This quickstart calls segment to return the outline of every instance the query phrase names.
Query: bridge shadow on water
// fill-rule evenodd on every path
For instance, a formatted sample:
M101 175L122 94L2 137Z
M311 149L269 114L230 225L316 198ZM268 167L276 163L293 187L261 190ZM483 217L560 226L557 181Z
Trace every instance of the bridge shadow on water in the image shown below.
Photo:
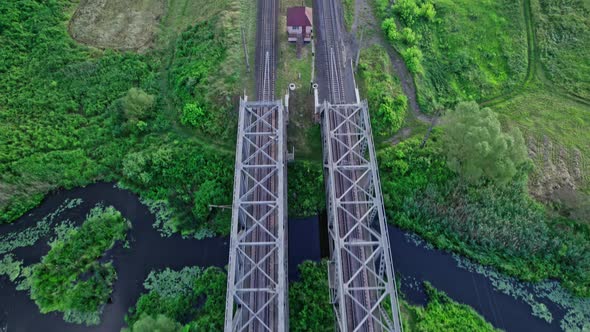
M54 211L67 199L82 198L83 204L59 214L59 220L68 219L80 225L91 208L100 203L106 206L113 206L132 222L133 227L129 235L131 248L126 249L120 244L108 253L118 273L111 302L106 306L99 326L87 327L64 322L60 314L41 314L35 304L29 298L27 293L15 290L15 286L5 277L0 277L0 331L6 327L9 332L45 331L49 332L84 331L119 331L124 325L124 317L129 307L133 306L143 290L143 281L151 270L167 268L178 269L189 265L225 267L228 261L229 238L183 239L177 235L164 239L152 226L155 218L133 193L114 187L112 183L98 183L87 187L59 191L48 196L41 205L11 225L0 226L0 235L16 232L33 226L46 215ZM472 306L496 327L509 331L559 331L559 319L554 320L552 325L531 315L531 309L526 303L495 290L488 278L460 267L451 254L430 248L414 236L394 227L390 227L389 232L394 264L402 292L410 303L424 305L427 300L421 285L423 281L428 281L457 301ZM318 261L329 255L326 214L316 217L289 220L289 281L298 279L297 265L306 260ZM11 252L26 265L36 263L49 250L46 237L32 246L17 249ZM559 308L546 303L556 319L563 315Z

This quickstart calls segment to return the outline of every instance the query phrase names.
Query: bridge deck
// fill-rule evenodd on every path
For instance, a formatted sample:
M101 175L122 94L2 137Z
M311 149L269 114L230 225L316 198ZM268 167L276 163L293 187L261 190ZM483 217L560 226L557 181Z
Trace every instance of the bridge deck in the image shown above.
M256 58L256 89L258 101L250 102L244 100L240 102L234 185L234 194L226 308L225 331L288 331L287 277L286 178L285 156L286 114L281 101L275 101L276 43L276 25L278 10L278 0L258 0L258 26Z
M328 213L329 234L331 238L330 277L331 296L337 320L337 328L341 331L401 331L401 327L391 254L368 110L366 102L361 103L356 87L345 30L342 23L342 10L340 2L335 0L315 0L315 18L318 35L316 65L318 72L319 89L316 93L316 109L321 116Z

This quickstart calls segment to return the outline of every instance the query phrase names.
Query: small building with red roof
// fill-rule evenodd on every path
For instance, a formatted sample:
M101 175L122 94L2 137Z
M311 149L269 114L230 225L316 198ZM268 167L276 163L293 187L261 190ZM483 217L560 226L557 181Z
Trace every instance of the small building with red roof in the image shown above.
M311 40L313 28L313 15L312 8L301 6L303 7L291 7L287 9L287 25L288 41L295 42L302 37L304 42L310 42Z

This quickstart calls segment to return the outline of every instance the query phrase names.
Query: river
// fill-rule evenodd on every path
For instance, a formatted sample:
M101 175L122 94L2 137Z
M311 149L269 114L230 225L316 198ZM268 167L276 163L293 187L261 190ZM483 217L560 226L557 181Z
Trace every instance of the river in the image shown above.
M106 304L100 326L88 327L64 322L60 313L41 314L26 292L18 291L5 275L0 278L0 327L6 327L8 332L53 331L57 332L78 331L119 331L124 325L124 316L143 291L143 281L151 270L167 268L177 269L191 265L224 267L228 260L228 238L182 239L179 235L164 239L152 226L155 218L133 193L117 188L112 183L98 183L86 187L60 191L50 194L41 205L12 224L0 226L0 236L34 226L37 221L53 211L68 199L82 199L82 204L61 213L58 219L68 219L78 224L82 222L90 209L100 203L106 206L113 206L132 222L130 234L130 249L118 244L110 253L118 274L112 297L112 303ZM416 236L405 232L395 227L390 227L389 232L396 272L401 280L402 293L411 304L426 304L426 297L421 287L422 281L428 281L435 287L445 292L454 300L470 305L496 327L508 331L559 331L559 318L565 314L562 308L548 301L544 302L556 318L551 324L531 314L531 307L521 299L507 295L495 288L492 280L480 273L461 267L456 258L448 252L432 249ZM289 219L289 280L297 280L297 264L307 259L318 260L326 254L325 231L320 225L319 218ZM12 253L27 265L35 263L48 251L47 239L42 239L32 246L15 249Z

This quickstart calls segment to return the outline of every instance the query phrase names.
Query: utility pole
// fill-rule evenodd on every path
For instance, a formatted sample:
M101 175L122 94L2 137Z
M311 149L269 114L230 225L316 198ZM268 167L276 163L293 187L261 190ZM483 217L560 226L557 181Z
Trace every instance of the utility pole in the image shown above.
M241 32L244 51L246 64L247 72L250 73L250 68L248 52L247 47L244 28L242 25Z

